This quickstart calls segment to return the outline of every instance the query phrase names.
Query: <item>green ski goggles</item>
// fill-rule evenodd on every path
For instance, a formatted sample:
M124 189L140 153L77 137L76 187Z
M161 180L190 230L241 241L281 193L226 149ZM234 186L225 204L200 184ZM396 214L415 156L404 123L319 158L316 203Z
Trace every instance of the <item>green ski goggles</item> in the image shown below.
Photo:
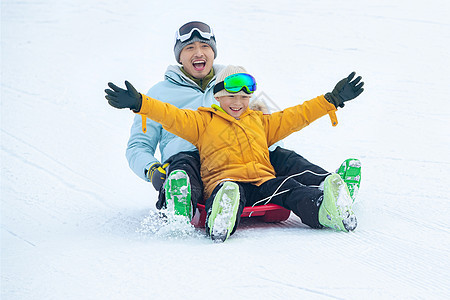
M250 94L255 93L257 86L255 78L249 74L245 73L236 73L238 74L233 74L225 78L224 81L217 83L214 88L214 94L220 91L225 89L228 93L239 93L242 89L245 93Z

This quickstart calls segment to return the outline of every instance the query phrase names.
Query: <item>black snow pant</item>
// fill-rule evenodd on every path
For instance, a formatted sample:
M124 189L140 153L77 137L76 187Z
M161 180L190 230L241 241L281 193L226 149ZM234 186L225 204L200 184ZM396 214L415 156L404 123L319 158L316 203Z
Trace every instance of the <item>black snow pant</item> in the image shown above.
M259 186L254 185L249 183L235 182L240 187L240 202L235 225L231 234L233 234L239 224L242 212L245 206L262 205L272 196L270 203L277 204L291 211L299 217L303 223L313 228L322 228L323 226L319 223L318 216L319 209L323 199L323 191L313 187L309 187L301 184L295 180L286 176L281 176L270 180ZM223 184L219 184L214 190L212 194L206 201L206 211L209 212L214 201L215 196Z
M201 179L200 170L200 159L198 151L191 151L189 152L181 152L174 155L168 159L163 163L169 163L169 166L166 172L168 177L170 173L176 170L182 170L186 172L189 177L189 179L191 186L191 202L195 211L198 202L203 202L203 183ZM157 209L161 209L166 205L164 184L159 192L158 200L156 204Z
M304 185L312 187L318 187L330 173L322 168L310 162L300 155L293 151L278 147L274 151L270 151L270 161L275 170L277 176L289 176L294 175L291 178Z

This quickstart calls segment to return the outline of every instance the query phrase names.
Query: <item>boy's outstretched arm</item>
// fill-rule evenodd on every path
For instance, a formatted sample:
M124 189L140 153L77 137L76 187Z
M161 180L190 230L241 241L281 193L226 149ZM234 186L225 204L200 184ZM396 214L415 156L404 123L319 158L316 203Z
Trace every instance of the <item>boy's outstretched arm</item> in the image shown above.
M335 105L336 108L340 107L344 107L344 102L351 100L355 98L361 94L364 90L363 88L364 82L360 82L363 77L359 76L354 80L353 79L356 73L352 72L348 77L343 79L337 83L335 87L331 93L326 93L325 96L326 100Z
M180 109L168 103L163 102L141 94L127 81L125 80L126 90L118 87L111 82L107 85L112 89L106 89L106 98L111 106L121 109L128 108L134 112L140 114L142 118L142 129L145 134L146 126L147 117L159 123L168 131L190 142L195 145L200 135L204 128L202 120L197 111L185 109Z
M268 144L270 145L284 138L292 133L301 129L317 119L328 113L332 121L334 127L337 123L335 112L338 107L343 107L345 102L353 99L360 95L363 91L363 83L360 76L353 80L356 72L352 72L348 77L343 79L338 82L331 93L327 93L296 106L291 107L279 112L274 113L270 115L264 115L263 121L265 125Z

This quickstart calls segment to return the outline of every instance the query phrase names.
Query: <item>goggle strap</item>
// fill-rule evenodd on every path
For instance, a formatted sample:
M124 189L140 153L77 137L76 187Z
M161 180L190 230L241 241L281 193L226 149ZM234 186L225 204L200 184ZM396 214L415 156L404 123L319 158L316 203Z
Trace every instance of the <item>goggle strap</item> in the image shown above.
M218 83L214 86L213 94L215 94L220 91L225 89L224 85L224 81L222 81Z

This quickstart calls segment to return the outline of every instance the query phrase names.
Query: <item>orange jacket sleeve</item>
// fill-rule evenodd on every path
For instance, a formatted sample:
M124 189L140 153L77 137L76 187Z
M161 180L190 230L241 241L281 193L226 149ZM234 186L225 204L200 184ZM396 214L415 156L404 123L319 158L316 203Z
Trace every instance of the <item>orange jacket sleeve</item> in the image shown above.
M266 131L267 141L269 146L295 132L300 130L319 118L329 113L333 126L337 126L337 119L335 113L336 109L334 105L328 102L323 95L298 105L288 108L282 111L267 115L263 115L263 121Z
M188 109L180 109L171 104L160 101L142 94L142 105L140 111L136 113L142 116L143 124L143 130L145 133L145 123L147 117L161 124L164 129L190 142L195 145L205 128L201 113Z

